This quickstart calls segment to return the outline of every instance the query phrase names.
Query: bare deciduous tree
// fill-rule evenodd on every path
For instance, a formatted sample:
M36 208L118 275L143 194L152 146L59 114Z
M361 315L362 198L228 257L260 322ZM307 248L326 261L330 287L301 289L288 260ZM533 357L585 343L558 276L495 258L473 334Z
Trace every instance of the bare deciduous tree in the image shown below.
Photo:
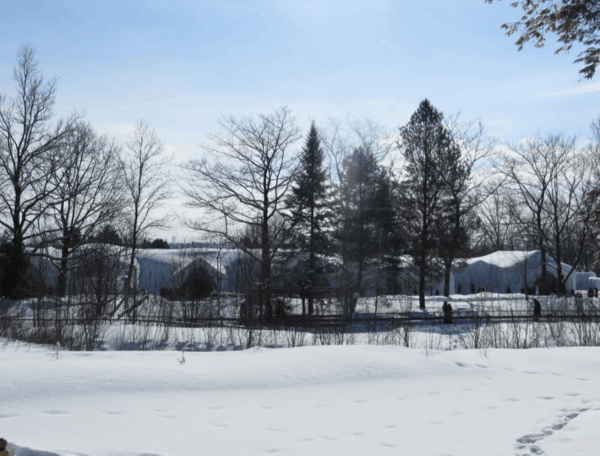
M211 236L216 236L238 246L260 264L260 285L267 293L262 298L268 317L273 313L267 291L271 285L271 271L273 259L277 249L277 238L285 232L280 225L270 223L284 206L285 198L291 186L296 168L295 155L290 153L290 148L300 137L300 131L288 108L283 107L268 114L238 118L223 115L218 121L221 129L208 135L210 142L204 146L204 155L201 159L188 162L184 167L188 174L187 184L182 188L189 199L187 206L202 209L205 214L202 220L188 221L189 227ZM243 245L238 235L240 227L252 227L260 231L260 253Z
M505 188L499 188L487 199L478 206L477 214L480 222L478 233L477 242L478 247L485 250L490 249L493 251L512 250L516 250L521 248L514 221L515 204Z
M567 281L579 264L586 246L587 226L585 222L588 217L584 207L585 198L592 187L592 169L587 156L578 149L575 138L567 138L559 136L548 158L553 161L557 170L556 178L551 181L548 190L546 213L550 221L550 233L548 237L549 244L557 264L557 287L556 292L562 293L567 291L565 287ZM568 275L563 275L562 264L568 251L570 253L569 258L572 268Z
M54 106L56 96L57 78L47 80L39 68L34 49L29 45L24 45L17 51L17 62L13 69L13 79L16 84L14 97L10 98L5 94L0 95L0 214L0 225L7 231L10 238L6 255L8 262L5 266L2 289L4 295L15 296L25 275L26 264L24 247L26 242L40 233L35 230L55 200L49 198L57 185L48 178L61 162L60 146L74 129L79 116L74 114L65 119L55 120Z
M125 212L125 217L129 240L130 251L127 278L125 284L125 296L137 292L137 282L134 277L135 271L135 265L138 243L142 241L151 230L168 227L169 215L157 216L156 212L171 196L171 176L166 167L170 163L170 158L164 154L164 143L159 139L155 130L151 128L145 119L138 120L128 138L126 151L121 159L120 163L127 201Z
M98 137L89 125L81 124L70 134L61 147L62 162L49 178L55 188L51 197L56 201L49 214L51 219L58 229L56 240L60 246L60 258L51 258L59 272L56 295L65 296L68 271L85 264L87 256L80 250L81 246L89 242L95 231L102 226L111 222L121 213L123 201L123 189L118 162L120 149L106 137Z
M511 146L499 171L508 178L507 184L521 209L513 211L514 221L525 235L541 253L540 291L547 293L550 289L551 282L548 277L546 257L549 252L554 253L557 263L556 267L558 291L563 288L568 277L563 277L561 264L563 249L567 242L566 235L575 220L586 215L581 212L585 195L589 190L591 177L580 164L575 138L568 138L561 134L550 134L521 141L518 145ZM580 246L578 256L583 252L583 245Z
M600 263L600 115L591 123L592 139L589 149L589 155L590 159L589 164L592 171L592 187L588 192L584 201L584 212L587 217L585 221L587 232L587 240L592 243L595 248L594 262L597 267Z
M446 168L440 174L441 178L445 185L447 205L444 209L445 217L440 227L445 234L440 238L439 252L444 268L444 296L449 296L450 288L450 278L452 267L456 259L467 254L470 247L470 237L478 222L475 209L493 193L497 190L500 184L490 181L488 170L495 145L495 141L488 137L481 121L462 121L458 114L445 121L446 128L450 134L459 156L452 160L448 160Z

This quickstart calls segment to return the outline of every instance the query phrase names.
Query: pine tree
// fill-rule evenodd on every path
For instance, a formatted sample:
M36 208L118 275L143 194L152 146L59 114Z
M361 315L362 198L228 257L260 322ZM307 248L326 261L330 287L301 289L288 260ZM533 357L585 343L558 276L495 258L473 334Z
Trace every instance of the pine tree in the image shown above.
M402 182L403 208L411 246L411 254L418 269L419 281L419 300L420 308L425 308L425 278L433 272L432 263L433 255L438 248L442 234L441 228L444 216L443 208L450 203L444 175L452 168L456 153L456 147L449 132L443 124L443 115L426 98L420 104L408 123L400 129L400 139L398 146L407 162L404 169L405 177Z
M294 233L294 240L297 247L302 253L308 254L307 277L307 283L310 288L314 287L318 267L316 258L318 254L325 254L328 249L328 241L324 228L328 216L327 203L327 187L326 183L327 175L324 166L324 153L321 147L317 127L312 122L300 159L299 171L296 176L291 195L287 202L291 215L291 226ZM310 292L308 302L308 313L312 314L314 309L312 293Z

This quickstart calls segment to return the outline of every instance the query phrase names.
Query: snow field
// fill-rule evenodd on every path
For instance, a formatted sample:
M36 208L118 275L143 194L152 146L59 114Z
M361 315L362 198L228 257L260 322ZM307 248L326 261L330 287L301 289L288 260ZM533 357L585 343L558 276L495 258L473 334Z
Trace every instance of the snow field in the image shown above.
M434 351L375 346L318 346L282 350L254 349L243 351L186 353L183 365L179 352L63 352L58 354L44 347L9 344L0 352L1 432L16 447L18 456L127 455L133 456L200 455L320 454L337 455L503 455L507 454L594 455L600 443L596 430L600 424L599 348Z

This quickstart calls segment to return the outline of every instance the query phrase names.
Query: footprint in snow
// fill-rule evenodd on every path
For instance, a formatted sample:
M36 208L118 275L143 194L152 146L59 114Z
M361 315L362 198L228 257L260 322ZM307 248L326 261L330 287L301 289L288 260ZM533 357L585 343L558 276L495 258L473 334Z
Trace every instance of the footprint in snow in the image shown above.
M580 408L578 411L564 415L560 422L553 424L542 429L542 433L536 434L528 434L516 439L518 449L524 449L528 448L531 454L535 454L540 455L544 454L544 451L536 445L537 442L561 430L572 420L577 417L582 413L591 409L587 408Z
M210 425L221 428L227 428L228 426L228 425L220 423L210 423Z
M320 403L322 404L316 404L312 407L317 408L324 408L329 407L333 404Z

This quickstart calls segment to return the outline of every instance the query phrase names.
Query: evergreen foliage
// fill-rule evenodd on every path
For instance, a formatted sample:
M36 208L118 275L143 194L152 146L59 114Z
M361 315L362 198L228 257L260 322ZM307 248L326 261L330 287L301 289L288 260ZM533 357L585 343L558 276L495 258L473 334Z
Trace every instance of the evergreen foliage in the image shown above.
M318 132L313 121L300 157L299 169L289 198L286 203L291 215L291 225L294 229L294 237L297 244L302 250L320 254L326 253L328 248L328 240L324 228L329 215L327 199L327 175L324 164L324 153L321 147Z
M387 215L389 222L390 206L384 208L380 205L389 203L389 187L384 172L373 153L365 147L357 147L343 162L343 170L341 186L341 197L344 201L337 207L343 212L338 214L338 224L337 237L341 245L342 254L345 265L350 261L355 262L357 266L356 278L354 286L358 292L361 288L366 262L378 252L378 235L385 224L383 214Z
M434 272L434 254L438 249L443 235L444 211L451 203L445 175L453 171L460 153L443 121L443 115L426 98L420 104L417 110L406 125L400 128L400 138L398 145L405 159L405 177L402 182L403 212L405 216L410 245L409 250L419 271L419 299L421 308L425 308L425 299L426 277Z
M119 245L123 245L123 241L116 228L110 224L106 224L99 229L94 238L97 242L105 244Z
M556 33L558 42L562 44L556 49L555 54L570 51L575 43L583 44L584 49L573 63L583 63L584 65L580 72L586 79L592 79L600 60L600 37L597 32L600 28L600 9L597 0L523 0L512 2L511 6L522 9L524 13L520 20L513 23L506 23L501 26L506 30L509 37L523 28L523 32L515 43L520 51L528 41L534 40L534 47L539 48L544 47L547 33ZM494 0L484 0L491 4Z
M308 254L307 281L310 287L315 286L315 276L320 272L316 255L329 253L329 240L325 228L327 221L330 216L327 199L327 175L324 165L324 153L321 147L318 131L313 121L301 154L299 166L287 205L291 215L291 223L292 235L295 246L300 252ZM313 312L312 294L309 298L309 315Z
M146 239L141 243L140 248L143 249L170 249L170 247L167 241L163 239L157 238L152 241L150 241Z

